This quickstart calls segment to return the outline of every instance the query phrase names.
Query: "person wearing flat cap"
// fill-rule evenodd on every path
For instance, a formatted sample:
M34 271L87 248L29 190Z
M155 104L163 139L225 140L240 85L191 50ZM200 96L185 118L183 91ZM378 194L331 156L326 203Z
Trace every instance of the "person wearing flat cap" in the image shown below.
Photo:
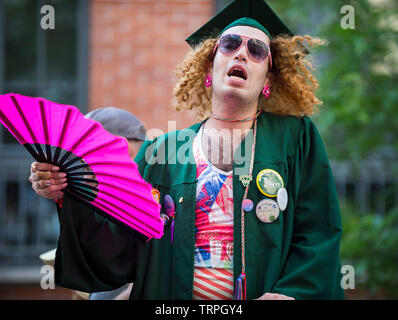
M129 112L119 108L113 107L97 108L84 116L99 122L105 130L114 135L123 137L127 139L130 157L134 159L146 137L146 129L139 119ZM114 290L101 292L93 292L90 295L84 292L77 291L78 296L84 299L97 300L111 300L115 299L120 300L127 300L133 284L129 283L122 286ZM56 250L54 249L39 255L44 264L54 266L55 254ZM57 191L59 195L58 199L63 197L63 192ZM49 195L50 198L55 196L53 195Z
M185 40L194 48L177 68L177 83L174 90L178 110L195 110L200 122L186 129L171 132L144 143L135 159L143 178L159 191L162 211L167 212L164 199L173 201L175 209L171 224L166 218L163 237L146 243L66 195L59 215L61 230L55 265L55 284L88 292L110 290L126 283L135 282L129 299L262 299L345 299L341 281L339 249L342 228L339 204L333 176L320 134L310 117L322 103L315 95L318 85L308 59L311 47L325 43L320 39L294 35L263 0L235 0L203 26Z
M140 148L146 138L146 130L140 120L128 111L114 107L107 107L105 108L98 108L86 114L85 117L95 120L101 123L105 130L117 136L121 136L127 139L128 143L130 157L134 159ZM128 299L133 283L128 283L115 290L91 293L89 297L90 300L123 300Z

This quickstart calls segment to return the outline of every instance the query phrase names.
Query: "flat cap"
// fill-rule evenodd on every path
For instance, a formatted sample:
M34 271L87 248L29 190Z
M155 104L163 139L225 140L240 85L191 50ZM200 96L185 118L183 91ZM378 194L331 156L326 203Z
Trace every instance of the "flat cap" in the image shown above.
M146 130L140 120L128 111L119 108L113 107L107 107L103 108L96 109L86 114L85 117L92 119L101 123L105 130L109 132L114 135L125 137L126 139L145 140L146 134Z

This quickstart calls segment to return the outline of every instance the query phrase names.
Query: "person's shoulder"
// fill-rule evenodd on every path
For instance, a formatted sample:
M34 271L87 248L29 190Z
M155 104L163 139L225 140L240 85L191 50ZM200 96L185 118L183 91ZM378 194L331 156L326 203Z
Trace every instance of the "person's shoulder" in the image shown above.
M260 115L259 119L260 123L262 121L263 125L272 126L285 133L290 133L294 137L298 136L303 133L307 132L318 131L317 127L315 123L311 117L307 115L300 116L286 115L282 115L268 112L264 112Z
M314 125L313 121L310 116L306 115L300 116L288 115L284 115L268 112L262 112L259 117L259 120L277 124L279 126L287 126L291 128L295 128L298 130L302 129L305 126L310 126Z
M279 136L284 139L290 137L293 141L297 141L304 128L312 121L308 116L300 117L289 115L283 115L267 112L262 112L259 117L259 125L260 130L266 130L267 134L271 134L276 138Z
M315 123L311 117L307 115L301 116L301 117L289 115L281 115L267 112L263 112L259 118L259 128L263 131L262 134L268 136L272 136L274 140L279 141L279 144L286 144L289 155L295 154L299 151L300 147L312 145L314 142L321 141L321 138L319 132Z

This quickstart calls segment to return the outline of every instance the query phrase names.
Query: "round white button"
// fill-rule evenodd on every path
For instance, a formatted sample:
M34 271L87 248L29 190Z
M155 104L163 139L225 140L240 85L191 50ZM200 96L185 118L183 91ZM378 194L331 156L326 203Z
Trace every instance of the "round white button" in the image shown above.
M256 209L256 214L259 220L265 223L269 223L273 222L278 218L279 214L279 210L278 203L275 201L271 199L263 199L257 204Z

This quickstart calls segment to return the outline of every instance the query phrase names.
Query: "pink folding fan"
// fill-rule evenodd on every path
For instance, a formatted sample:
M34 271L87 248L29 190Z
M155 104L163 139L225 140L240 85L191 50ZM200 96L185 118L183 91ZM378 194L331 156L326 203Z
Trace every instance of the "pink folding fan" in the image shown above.
M129 157L127 139L109 134L99 122L84 117L76 107L68 105L63 105L41 98L34 98L16 94L0 95L0 121L30 153L36 161L50 163L59 167L61 172L65 171L68 185L63 191L116 222L120 222L136 231L147 239L156 238L161 238L163 234L163 225L160 215L160 206L153 198L150 184L143 180L139 173L137 164Z

